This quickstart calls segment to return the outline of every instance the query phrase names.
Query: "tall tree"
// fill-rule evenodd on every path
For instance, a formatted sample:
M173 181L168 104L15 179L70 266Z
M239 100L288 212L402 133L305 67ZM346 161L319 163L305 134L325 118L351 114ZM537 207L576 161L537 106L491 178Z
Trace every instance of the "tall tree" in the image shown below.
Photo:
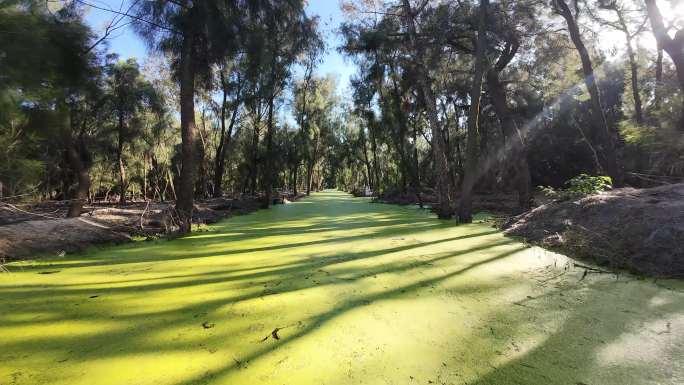
M116 146L117 164L119 172L120 194L120 204L125 204L128 185L124 155L128 143L142 131L142 124L144 120L143 111L153 111L160 112L163 108L156 92L151 83L143 78L136 60L131 58L125 61L116 61L107 67L107 97L108 104L114 116L114 130L116 134Z
M199 81L207 78L212 65L226 57L227 53L235 50L238 44L235 33L242 25L242 17L254 10L243 3L215 0L194 1L188 0L166 1L162 0L136 2L134 10L137 17L136 27L138 32L151 46L169 53L175 61L176 76L180 87L180 110L182 149L182 165L177 192L178 196L176 207L180 221L179 226L179 234L190 233L193 213L194 188L197 171L197 130L195 124L195 92Z
M607 173L611 178L614 185L619 186L623 185L623 174L618 164L615 146L614 136L606 118L601 99L591 58L582 38L577 21L577 17L579 13L579 5L576 3L574 14L571 10L565 0L552 0L556 11L565 19L570 37L580 57L584 77L584 81L590 96L592 111L592 132L595 143L594 147L598 148L601 161L602 171Z
M500 78L501 72L508 66L515 56L519 48L519 44L516 38L511 36L501 52L494 66L489 69L486 76L488 89L493 106L501 126L505 140L505 149L507 158L511 160L515 174L515 183L518 194L518 208L523 211L529 210L532 202L531 178L524 137L509 109L507 93L505 85Z
M220 124L221 130L214 163L213 197L221 197L223 194L223 178L228 150L232 143L233 132L236 125L243 100L244 79L240 67L241 63L239 62L221 63L218 69L222 99L220 107ZM228 126L226 126L227 112L230 107L231 111ZM232 95L232 99L228 102L228 95Z
M436 191L438 200L436 210L439 219L447 219L453 216L453 210L451 206L451 187L448 175L448 164L445 152L446 147L437 109L437 104L428 70L430 66L427 60L424 43L419 40L416 24L417 13L412 7L409 0L402 0L402 11L410 46L418 63L418 72L416 80L425 107L432 135L431 141L436 182Z
M625 5L617 0L600 0L599 7L609 10L616 16L616 21L607 20L597 15L592 15L592 17L602 24L607 25L623 33L625 37L630 70L632 95L634 102L634 119L639 124L643 124L644 120L643 105L639 89L639 84L638 63L634 46L634 40L643 30L646 24L647 19L635 20L630 16L637 10L631 9L627 9Z
M459 205L459 222L464 223L468 223L472 222L472 195L474 186L478 176L478 150L481 104L483 76L486 71L487 63L486 52L487 40L487 9L489 4L489 0L481 0L478 13L478 28L474 64L473 78L470 93L470 105L468 115L468 120L466 158L465 172L464 177Z
M304 11L304 7L301 1L295 2L275 2L266 16L265 41L267 56L264 63L269 75L266 84L267 119L266 142L266 156L264 182L264 198L263 207L268 208L272 201L272 192L275 175L274 171L275 167L274 139L276 127L275 118L276 100L284 91L287 81L291 76L290 68L301 54L305 53L321 43L316 29L318 20L309 18Z

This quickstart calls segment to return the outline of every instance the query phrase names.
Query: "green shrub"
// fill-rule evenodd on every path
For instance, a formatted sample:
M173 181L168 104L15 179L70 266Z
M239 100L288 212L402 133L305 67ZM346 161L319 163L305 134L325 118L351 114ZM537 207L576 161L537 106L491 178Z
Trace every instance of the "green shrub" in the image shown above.
M557 189L547 186L539 186L542 193L551 198L563 200L571 199L593 194L597 194L603 192L612 188L612 179L608 176L593 176L586 174L581 174L565 182L565 188Z

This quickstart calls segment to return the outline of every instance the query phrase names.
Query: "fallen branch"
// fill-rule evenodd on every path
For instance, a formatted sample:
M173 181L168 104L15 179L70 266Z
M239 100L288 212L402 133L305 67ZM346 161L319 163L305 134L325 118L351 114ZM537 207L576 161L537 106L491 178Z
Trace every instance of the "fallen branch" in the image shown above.
M150 202L148 199L146 206L141 215L140 220L140 229L143 231L145 231L143 223L144 217L149 207L150 203Z
M278 334L278 332L286 328L288 328L294 326L294 324L291 324L283 327L277 327L271 331L271 333L260 340L259 342L264 342L269 339L267 338L272 338L279 341L280 337Z
M558 274L554 276L544 280L539 280L537 281L541 284L548 282L557 278L564 275L566 273L565 271L563 272Z
M11 204L4 202L0 202L0 207L4 206L10 209L10 210L14 210L25 214L41 217L49 219L60 219L57 217L49 216L47 215L30 212L19 208Z
M580 264L576 263L574 263L574 266L577 267L582 268L593 273L604 274L613 274L613 272L608 271Z

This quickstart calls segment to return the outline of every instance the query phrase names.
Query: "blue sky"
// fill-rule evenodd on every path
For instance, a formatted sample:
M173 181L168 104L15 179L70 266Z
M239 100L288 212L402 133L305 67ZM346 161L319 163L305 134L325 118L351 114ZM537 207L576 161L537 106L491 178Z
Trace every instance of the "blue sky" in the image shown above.
M343 92L348 86L350 77L355 71L354 65L337 52L336 48L340 45L341 40L335 32L344 19L339 5L338 0L309 0L307 7L307 14L320 16L322 30L325 35L327 50L317 70L320 75L331 73L337 74L340 87L339 91ZM108 40L109 52L117 53L123 58L137 57L141 63L147 55L147 50L145 45L133 31L130 27L125 27L113 33ZM106 11L90 8L87 12L86 21L98 35L102 34L105 26L115 15ZM100 7L118 10L121 5L121 0L90 0L89 2ZM124 4L124 11L127 6Z

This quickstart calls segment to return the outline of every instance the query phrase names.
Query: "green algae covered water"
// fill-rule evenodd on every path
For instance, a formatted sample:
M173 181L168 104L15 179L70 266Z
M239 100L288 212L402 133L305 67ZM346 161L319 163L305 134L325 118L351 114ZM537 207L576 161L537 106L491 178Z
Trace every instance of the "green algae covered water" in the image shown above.
M172 241L142 242L80 254L9 265L10 273L0 274L0 385L38 384L93 385L288 384L566 384L571 385L684 384L684 286L681 282L642 280L624 276L588 274L569 268L572 262L563 256L532 248L506 237L485 223L460 226L440 221L419 209L378 204L330 190L291 204L224 221L208 231Z

